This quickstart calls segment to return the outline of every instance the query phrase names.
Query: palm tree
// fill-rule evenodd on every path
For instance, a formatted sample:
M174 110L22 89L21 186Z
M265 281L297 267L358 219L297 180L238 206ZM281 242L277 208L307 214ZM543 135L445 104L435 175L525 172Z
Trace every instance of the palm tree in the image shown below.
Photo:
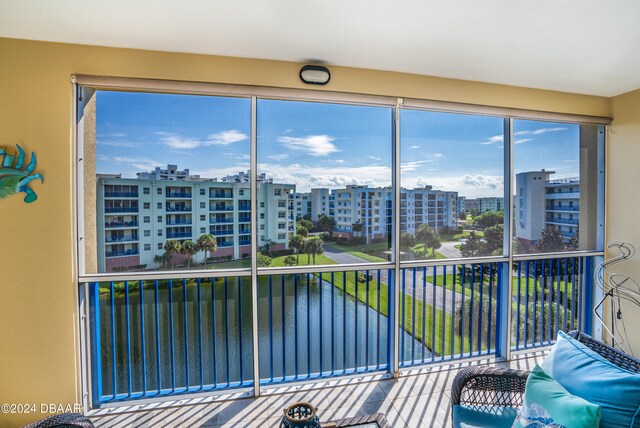
M314 266L316 262L316 254L323 254L323 246L324 242L320 237L316 236L308 238L306 248L307 246L307 252L312 255L313 259Z
M199 250L204 251L205 255L204 264L205 270L207 266L207 260L209 256L217 250L217 240L213 235L209 234L202 234L198 239L196 244Z
M180 253L180 251L181 245L179 241L173 240L169 240L165 242L164 249L166 253L164 254L169 259L172 270L174 267L174 257L173 259L174 254Z
M305 239L302 235L297 234L290 237L289 246L295 250L296 254L296 264L299 264L299 255L304 249L305 243Z
M161 255L156 255L154 258L154 263L160 267L164 267L164 266L166 263L166 253L165 253Z
M180 253L187 256L187 268L190 268L191 262L193 257L199 250L196 244L191 240L187 240L183 242L182 243L180 249Z
M435 246L439 247L441 244L439 235L437 231L433 229L427 224L423 222L418 228L415 233L416 239L420 240L424 245L424 251L426 256L429 247L431 247L433 256L435 256Z

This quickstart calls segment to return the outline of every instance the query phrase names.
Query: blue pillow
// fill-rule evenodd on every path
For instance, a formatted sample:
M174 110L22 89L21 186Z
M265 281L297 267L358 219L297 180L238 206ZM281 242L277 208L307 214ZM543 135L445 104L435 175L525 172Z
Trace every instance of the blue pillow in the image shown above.
M452 417L454 428L484 428L488 427L497 428L511 428L517 413L517 409L509 407L478 406L454 405Z
M514 428L537 427L599 428L600 414L600 407L581 398L571 394L537 365L528 376L524 395L523 406L520 410L513 426Z
M542 365L542 369L571 393L600 406L601 410L601 419L600 426L604 428L615 427L640 428L640 375L618 367L583 344L559 331L556 343Z

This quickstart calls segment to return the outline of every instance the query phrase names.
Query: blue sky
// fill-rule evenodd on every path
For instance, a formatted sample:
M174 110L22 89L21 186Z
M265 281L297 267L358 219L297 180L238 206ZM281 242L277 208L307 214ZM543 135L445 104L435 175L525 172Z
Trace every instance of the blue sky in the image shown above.
M181 95L110 92L100 91L97 95L97 169L99 173L121 173L126 177L135 177L135 173L171 163L205 177L220 177L249 169L250 104L249 99ZM277 181L296 184L299 192L315 187L338 188L352 183L387 187L391 182L391 110L387 108L270 100L258 100L258 169ZM503 157L502 118L403 110L401 118L401 143L402 185L409 188L431 185L437 189L458 191L460 196L503 196ZM557 171L553 178L578 176L578 127L573 125L523 121L515 121L515 172L544 169Z

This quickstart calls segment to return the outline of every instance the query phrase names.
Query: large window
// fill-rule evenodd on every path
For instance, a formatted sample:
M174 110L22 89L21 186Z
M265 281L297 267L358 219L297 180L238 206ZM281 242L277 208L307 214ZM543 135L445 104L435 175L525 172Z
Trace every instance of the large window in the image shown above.
M392 141L391 108L272 100L259 100L257 105L259 194L260 212L268 214L258 222L271 233L258 243L263 249L267 245L273 246L271 265L348 264L359 264L371 262L387 262L390 258L392 227L392 170L391 163ZM277 221L279 230L287 230L286 234L277 236L274 226ZM285 256L289 254L295 255L295 261ZM285 215L287 222L280 222Z
M543 122L517 119L514 123L514 251L518 254L558 252L582 250L602 250L603 198L604 142L602 126Z
M84 138L85 167L84 176L85 200L85 273L186 269L191 268L225 268L249 266L251 236L248 209L250 205L249 179L250 125L250 99L184 95L84 90L82 110L88 118L95 112L95 122L84 121L85 137L95 131L95 139ZM144 223L156 230L139 233Z
M284 382L381 371L393 373L404 368L477 356L505 356L509 350L551 344L558 330L590 328L593 267L603 251L604 197L604 126L578 123L553 123L507 117L483 108L438 112L415 100L400 107L399 99L326 93L312 102L308 92L215 86L223 96L80 89L78 123L80 281L88 299L90 365L93 403L240 387L259 387Z
M504 120L500 118L413 110L403 110L401 118L401 156L400 247L402 260L425 260L503 255L504 207Z

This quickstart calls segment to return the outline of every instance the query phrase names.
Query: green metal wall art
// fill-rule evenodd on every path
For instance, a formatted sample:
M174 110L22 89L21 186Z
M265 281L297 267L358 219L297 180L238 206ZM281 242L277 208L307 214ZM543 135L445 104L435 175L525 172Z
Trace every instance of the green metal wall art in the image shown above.
M39 179L44 182L42 175L38 173L32 174L36 167L36 155L32 151L30 163L23 168L25 157L25 151L17 144L18 156L7 153L6 147L0 147L0 200L18 192L25 193L24 202L29 203L34 202L37 198L37 194L29 187L29 183L34 180Z

